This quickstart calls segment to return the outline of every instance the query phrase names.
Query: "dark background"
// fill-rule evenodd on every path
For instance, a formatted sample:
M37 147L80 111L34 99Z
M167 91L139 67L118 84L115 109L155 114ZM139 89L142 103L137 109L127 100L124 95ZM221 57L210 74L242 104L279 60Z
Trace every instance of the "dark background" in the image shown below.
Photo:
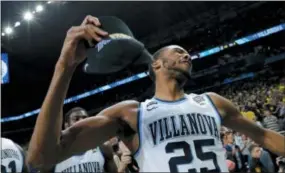
M264 19L258 22L250 20L243 24L243 19L249 19L254 15L258 20L258 15L284 8L284 2L166 2L74 2L56 2L46 5L43 12L36 15L36 19L28 23L23 21L10 37L2 37L1 44L2 53L6 52L9 54L10 84L1 85L2 95L1 117L18 115L36 109L40 107L47 91L60 50L67 30L74 25L79 25L86 15L101 16L116 16L124 20L138 39L144 42L152 53L161 46L169 44L180 44L192 53L198 52L230 41L235 38L259 31L281 23L283 18L278 18L278 20ZM149 77L114 89L64 106L64 112L75 106L81 106L92 112L92 110L103 106L107 103L116 101L126 93L132 93L132 97L138 97L147 91L151 91L152 83ZM68 96L73 96L128 76L145 70L145 67L134 70L125 70L107 77L84 74L79 66L72 80ZM275 47L284 44L284 32L282 32L249 44L229 49L221 53L199 60L194 60L194 73L217 64L220 57L226 53L233 54L251 51L252 47L259 45L269 45ZM36 115L19 121L2 123L2 135L22 143L29 140L36 119ZM32 9L41 2L9 2L3 1L1 5L1 21L2 31L5 26L14 24L13 22L20 20L22 16L21 12L26 9ZM204 75L189 82L186 87L194 90L212 84L229 76L229 69L225 68L214 75ZM235 72L239 73L258 69L245 69ZM284 64L280 63L273 65L281 69ZM147 92L146 96L150 96L152 92ZM243 66L245 62L236 66ZM221 30L216 31L219 26ZM222 29L224 26L226 34Z

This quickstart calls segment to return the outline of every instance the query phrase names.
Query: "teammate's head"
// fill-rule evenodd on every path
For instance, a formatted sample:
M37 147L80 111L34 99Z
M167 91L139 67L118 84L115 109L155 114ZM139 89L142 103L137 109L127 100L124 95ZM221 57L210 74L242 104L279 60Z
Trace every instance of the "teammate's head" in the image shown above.
M172 46L167 46L160 49L156 52L153 54L153 58L152 61L149 66L149 73L152 80L156 81L156 79L162 77L162 76L170 78L177 80L177 82L181 83L185 83L190 77L191 73L192 65L190 56L186 50L179 46L175 45L170 45Z
M68 111L65 115L65 128L66 128L72 125L78 121L79 121L88 117L88 113L87 112L85 109L79 107L75 107Z

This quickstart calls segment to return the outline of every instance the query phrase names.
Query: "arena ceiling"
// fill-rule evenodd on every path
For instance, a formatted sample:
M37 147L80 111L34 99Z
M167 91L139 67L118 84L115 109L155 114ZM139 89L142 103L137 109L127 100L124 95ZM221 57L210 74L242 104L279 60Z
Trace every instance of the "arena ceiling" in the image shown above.
M96 2L92 1L80 2L75 2L71 1L66 3L60 2L55 2L51 4L33 21L29 23L23 22L21 26L17 28L11 37L2 37L1 44L2 52L8 52L10 59L10 84L2 86L2 116L7 116L14 115L35 109L39 107L46 93L48 85L52 75L54 65L57 59L67 30L73 25L80 24L86 15L103 16L117 16L127 23L136 37L140 39L160 30L165 29L180 22L191 18L198 23L201 22L197 16L212 9L217 9L224 5L231 6L245 4L251 2L189 2L185 1L177 2L162 1L150 2ZM16 1L1 1L1 26L4 27L18 20L22 17L23 10L34 8L38 2L34 1L30 2ZM99 79L93 76L86 76L78 69L71 87L74 91L79 93L83 91L85 86L95 82ZM10 109L14 103L19 107L23 105L21 110Z

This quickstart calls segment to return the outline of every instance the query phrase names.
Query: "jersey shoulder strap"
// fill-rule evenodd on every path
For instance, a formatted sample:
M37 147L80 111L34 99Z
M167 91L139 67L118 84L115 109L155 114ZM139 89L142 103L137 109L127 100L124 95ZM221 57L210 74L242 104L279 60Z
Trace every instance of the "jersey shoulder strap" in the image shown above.
M22 172L28 172L28 170L25 160L26 157L24 156L26 155L25 152L22 147L21 148L18 144L14 143L15 146L19 151L23 159L23 165Z

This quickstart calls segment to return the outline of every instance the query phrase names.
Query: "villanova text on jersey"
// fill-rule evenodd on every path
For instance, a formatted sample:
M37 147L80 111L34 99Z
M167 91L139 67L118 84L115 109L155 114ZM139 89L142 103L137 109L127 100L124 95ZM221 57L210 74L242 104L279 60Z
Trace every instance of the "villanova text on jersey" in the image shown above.
M1 150L1 161L2 159L13 158L19 160L20 160L20 156L18 155L17 151L10 149L3 149L5 150Z
M60 172L64 173L75 172L92 172L96 173L100 172L104 172L104 167L105 161L104 157L101 152L99 147L92 149L78 155L75 155L59 163L55 166L54 172Z
M194 136L203 135L209 135L214 137L218 140L220 140L220 137L217 125L215 119L211 116L206 115L198 113L186 113L188 114L184 114L178 115L179 119L178 117L173 115L156 120L151 123L148 124L149 129L151 136L152 134L153 145L156 145L169 139L170 139L182 136L189 136L196 135Z
M137 161L141 172L187 172L191 173L204 172L228 172L225 157L225 152L220 137L221 118L218 112L208 96L205 94L200 95L190 94L177 101L165 101L155 98L150 99L140 103L139 120L139 132L140 144L139 149L135 154L135 158Z
M99 162L86 162L84 163L76 164L67 168L66 169L62 171L62 173L79 172L85 172L88 173L86 172L100 173L104 171L102 170L101 170Z

